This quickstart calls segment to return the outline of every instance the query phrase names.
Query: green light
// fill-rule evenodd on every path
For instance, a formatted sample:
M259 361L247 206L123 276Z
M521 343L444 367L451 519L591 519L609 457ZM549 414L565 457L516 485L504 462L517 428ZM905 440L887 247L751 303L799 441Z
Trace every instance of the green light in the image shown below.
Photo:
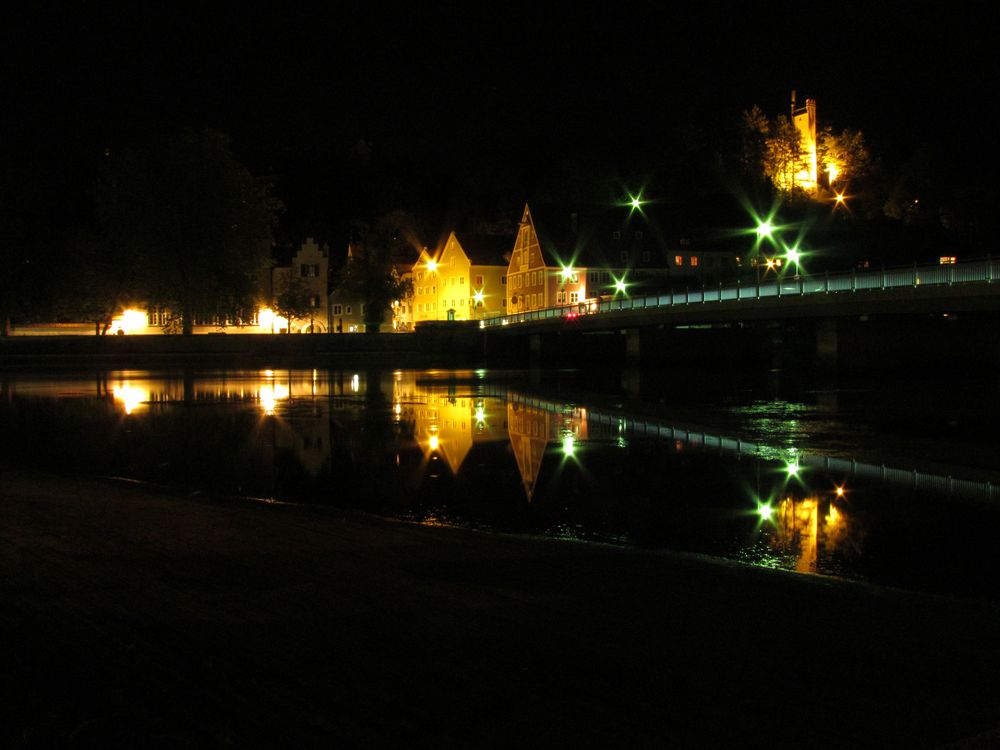
M573 273L573 268L564 266L561 271L561 276L564 281L568 280L572 277Z
M626 293L626 283L622 280L615 280L615 287L616 293Z
M758 502L757 512L761 519L766 521L771 519L773 513L773 509L770 503L762 503Z
M768 219L759 223L756 232L758 239L766 237L770 238L774 228Z
M797 459L786 463L786 471L790 477L797 477L800 469Z
M637 198L632 198L631 203L633 209L637 209L639 208L641 204L640 200L636 197Z
M563 437L562 446L562 450L567 457L573 457L575 450L575 440L573 435L567 435Z
M801 257L800 252L793 248L789 248L786 253L786 256L789 262L793 263L798 264Z

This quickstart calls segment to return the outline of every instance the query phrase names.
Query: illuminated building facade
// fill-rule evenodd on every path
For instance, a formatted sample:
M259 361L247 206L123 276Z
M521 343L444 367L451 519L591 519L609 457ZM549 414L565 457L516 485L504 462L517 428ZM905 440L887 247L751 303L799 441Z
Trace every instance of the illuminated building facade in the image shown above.
M816 99L806 98L804 106L797 106L796 93L793 89L791 97L791 121L800 138L800 158L795 170L795 184L807 192L814 192L818 189L817 136L817 120Z
M308 315L288 321L276 315L269 319L275 328L272 332L307 333L326 333L329 329L328 301L329 249L325 244L320 246L309 236L292 257L289 265L275 266L271 271L271 300L275 299L293 284L307 297L309 305Z
M587 299L586 286L586 268L577 266L572 252L565 253L565 262L558 256L555 243L539 235L531 210L526 203L507 270L506 297L506 311L511 314L560 305L582 303Z
M465 235L460 239L456 232L451 232L441 249L432 253L425 247L410 272L413 283L412 314L414 323L438 320L470 320L503 313L507 302L505 294L507 267L503 262L500 247L509 247L509 239L504 237Z

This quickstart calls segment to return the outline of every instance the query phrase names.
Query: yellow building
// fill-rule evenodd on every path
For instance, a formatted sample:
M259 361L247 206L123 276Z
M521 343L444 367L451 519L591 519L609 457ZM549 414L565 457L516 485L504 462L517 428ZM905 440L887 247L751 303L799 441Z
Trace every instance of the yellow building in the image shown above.
M796 93L793 89L791 97L791 116L792 124L800 135L801 151L800 163L796 166L795 184L808 192L814 192L818 187L817 146L817 120L816 99L807 98L803 107L797 107Z
M425 248L412 268L411 275L413 282L412 315L414 323L438 320L472 320L502 313L506 306L505 286L507 269L497 248L502 245L509 248L509 238L466 235L461 242L455 232L451 232L443 246L439 250L432 252Z

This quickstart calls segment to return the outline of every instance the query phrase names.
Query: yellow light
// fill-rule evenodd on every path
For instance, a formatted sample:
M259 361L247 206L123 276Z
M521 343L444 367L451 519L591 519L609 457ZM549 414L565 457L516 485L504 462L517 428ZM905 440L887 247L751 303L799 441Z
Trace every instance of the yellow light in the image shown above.
M132 414L135 409L141 404L148 399L148 394L137 387L127 384L124 384L113 387L113 395L114 399L121 402L127 415Z
M146 313L135 309L127 309L113 318L110 330L116 334L119 330L126 334L136 333L147 326L147 318Z
M845 201L845 197L843 193L838 193L835 197L835 201L839 204L844 202Z
M769 258L766 264L768 269L774 269L775 267L775 261L773 258Z
M475 418L477 422L481 422L485 421L485 413L483 407L477 407L475 410Z
M564 266L561 271L561 276L564 281L568 280L572 277L573 273L573 268Z
M259 310L258 315L258 322L260 327L266 328L270 328L274 320L274 314L272 310L266 307Z
M474 293L474 300L476 304L484 302L484 294L482 290L481 290Z
M836 489L836 493L837 497L843 497L845 493L844 487L840 486L839 485Z
M352 377L351 384L352 391L356 393L359 392L359 375L355 373Z
M438 265L437 261L433 260L427 260L427 270L430 272L436 272Z
M439 448L439 439L437 435L431 435L429 438L429 449L432 451L437 451Z

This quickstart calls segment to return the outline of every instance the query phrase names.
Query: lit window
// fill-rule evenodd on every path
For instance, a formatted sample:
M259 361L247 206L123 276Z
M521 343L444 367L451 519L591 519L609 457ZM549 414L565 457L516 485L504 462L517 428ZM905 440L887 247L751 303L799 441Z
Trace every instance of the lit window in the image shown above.
M577 292L571 292L570 295L570 303L573 304L577 303L579 300L579 293Z
M679 255L676 255L674 261L676 266L683 266L683 256Z
M938 262L942 265L947 265L956 264L957 260L956 256L941 256Z
M699 260L697 256L691 256L690 260L690 264L693 268L694 267L698 266Z

